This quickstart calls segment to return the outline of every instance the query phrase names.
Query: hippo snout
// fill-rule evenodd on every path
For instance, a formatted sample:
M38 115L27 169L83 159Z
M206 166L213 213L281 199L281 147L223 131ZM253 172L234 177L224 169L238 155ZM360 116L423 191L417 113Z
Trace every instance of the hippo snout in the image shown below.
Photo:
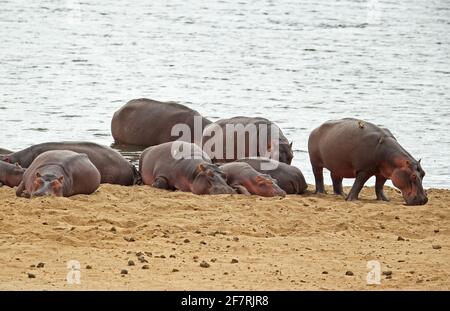
M416 206L423 205L427 204L428 200L427 196L425 195L418 195L411 199L407 199L406 201L406 205L411 206Z

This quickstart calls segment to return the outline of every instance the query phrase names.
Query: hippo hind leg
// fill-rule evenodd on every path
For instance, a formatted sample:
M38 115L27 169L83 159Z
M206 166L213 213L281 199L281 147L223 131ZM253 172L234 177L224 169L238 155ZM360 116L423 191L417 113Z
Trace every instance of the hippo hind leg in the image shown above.
M385 194L383 190L384 185L387 179L380 175L377 175L376 178L376 183L375 188L377 199L378 200L385 201L389 201L389 199Z
M333 186L334 194L342 196L345 196L345 194L343 190L343 184L342 186L343 178L338 176L337 176L332 173L331 172L331 177L333 184Z
M362 189L365 183L371 176L373 175L369 173L364 171L359 171L356 176L356 178L351 190L346 200L349 201L357 200L360 192Z
M323 167L321 167L313 165L312 170L313 168L313 172L315 179L316 189L315 193L325 193L324 183L323 174Z

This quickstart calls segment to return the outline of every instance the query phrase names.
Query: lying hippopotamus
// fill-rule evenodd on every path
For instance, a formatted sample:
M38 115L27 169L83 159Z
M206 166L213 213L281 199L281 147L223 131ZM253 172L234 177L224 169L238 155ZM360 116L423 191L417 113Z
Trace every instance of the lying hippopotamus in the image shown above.
M292 145L287 139L279 127L272 122L264 118L256 117L247 117L239 116L228 119L222 119L207 126L203 132L202 145L204 150L214 162L218 162L222 163L233 162L241 158L256 157L269 157L284 163L291 164L293 156ZM272 128L279 132L272 135ZM267 136L260 139L260 134ZM230 143L230 139L233 139L234 144ZM260 146L260 143L265 143L266 145ZM255 131L255 133L250 133L250 130ZM262 133L263 129L266 132Z
M20 151L6 155L0 156L0 160L11 163L18 163L25 168L29 167L36 157L44 152L54 150L69 150L74 152L86 154L92 162L97 168L101 174L101 183L117 184L127 186L136 184L140 182L140 176L135 166L125 159L121 154L109 147L89 142L51 142L32 146Z
M236 162L244 162L250 165L252 168L261 173L269 175L277 181L278 186L282 189L288 194L303 194L306 190L308 186L302 173L297 167L273 160L273 159L253 157L254 158L250 158L240 159Z
M203 128L212 122L201 116L198 112L178 103L172 102L161 102L149 99L143 98L130 101L121 108L114 114L111 125L112 134L117 144L132 145L137 145L147 147L177 140L200 144ZM172 130L175 125L182 125L188 128L190 132L186 137L182 136L177 132L172 136ZM194 123L198 128L194 130ZM199 120L196 125L195 119Z
M184 191L196 194L231 194L236 192L225 182L225 176L218 166L214 165L200 147L194 144L176 141L178 142L170 142L147 148L142 154L140 158L139 169L144 184L163 189Z
M259 173L248 164L241 162L222 164L220 167L225 174L229 185L235 189L241 194L250 195L252 194L266 197L285 196L286 192L279 187L274 179L268 175Z
M2 161L0 161L0 187L4 185L8 186L9 187L15 187L19 185L22 180L25 171L18 163L14 164L7 163Z
M99 171L97 169L85 154L80 154L66 150L58 150L41 153L26 171L16 193L17 197L23 197L30 198L49 195L61 197L68 197L79 194L91 194L97 190L100 184L101 178Z
M388 200L383 191L383 187L387 179L391 179L394 185L400 189L407 205L424 205L429 200L422 186L422 181L425 175L420 163L413 158L398 142L389 130L381 128L371 123L355 119L346 118L341 120L329 121L325 123L311 133L308 144L310 159L316 183L316 192L324 193L323 168L330 170L335 194L343 195L342 182L343 178L357 178L346 200L356 200L366 181L372 176L376 176L376 195L378 200Z

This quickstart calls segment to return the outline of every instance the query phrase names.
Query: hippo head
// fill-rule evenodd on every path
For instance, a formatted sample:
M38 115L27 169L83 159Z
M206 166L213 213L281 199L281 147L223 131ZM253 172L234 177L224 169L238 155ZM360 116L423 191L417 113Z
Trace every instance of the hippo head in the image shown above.
M255 176L248 185L250 192L260 196L269 197L280 196L284 197L287 193L279 187L275 179L265 174Z
M30 197L50 196L54 196L61 197L63 196L63 188L64 176L58 176L49 174L43 175L36 173L35 179L33 185L33 190Z
M292 145L292 141L290 144L286 143L281 143L279 146L279 162L285 163L290 165L292 161L294 154L293 156Z
M0 155L0 161L6 162L11 164L12 162L11 156L9 155Z
M420 161L412 161L406 160L402 166L395 169L392 174L391 179L394 185L401 190L402 194L407 205L425 205L428 201L427 195L422 185L422 181L425 175L425 173L421 166Z
M230 187L227 183L225 174L221 171L219 167L213 164L199 164L196 169L196 176L193 182L192 186L193 190L192 192L196 194L231 194L236 193L234 189Z

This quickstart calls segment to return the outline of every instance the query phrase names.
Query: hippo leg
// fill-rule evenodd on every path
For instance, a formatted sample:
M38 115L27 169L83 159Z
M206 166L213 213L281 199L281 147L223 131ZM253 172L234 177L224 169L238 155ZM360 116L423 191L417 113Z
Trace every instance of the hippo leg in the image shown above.
M233 187L237 192L239 194L243 194L249 196L252 194L243 186L241 185L232 185L232 189Z
M16 195L17 197L30 198L31 196L25 189L25 183L22 181L19 185L16 191Z
M343 185L342 184L343 178L341 177L339 177L331 173L331 177L333 184L333 188L334 192L336 195L340 195L345 196L343 189Z
M355 181L349 194L346 200L349 201L357 200L360 192L367 181L372 175L367 172L363 171L361 171L357 173Z
M325 193L324 183L323 174L323 167L313 166L313 171L315 179L316 187L316 192L314 193Z
M165 177L159 176L153 181L152 186L153 187L161 189L172 190L172 189L169 184L167 179Z
M3 187L4 184L1 182L0 183L0 187Z
M384 193L383 188L385 183L387 179L385 178L381 175L377 175L376 178L376 184L375 188L377 199L377 200L388 201L389 201L389 199Z

